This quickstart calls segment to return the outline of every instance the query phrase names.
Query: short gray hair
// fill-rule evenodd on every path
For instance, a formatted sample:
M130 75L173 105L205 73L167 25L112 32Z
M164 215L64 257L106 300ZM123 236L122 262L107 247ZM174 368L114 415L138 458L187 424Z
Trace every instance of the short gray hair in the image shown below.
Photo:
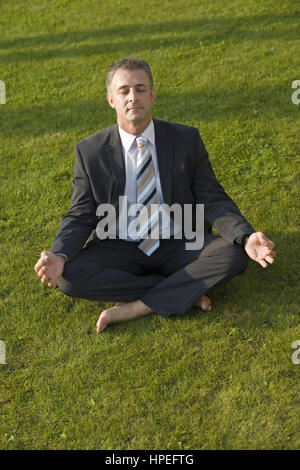
M109 69L107 74L106 83L107 90L109 91L110 85L114 74L118 69L137 70L144 70L149 78L151 90L153 87L153 79L151 70L149 64L144 60L132 57L123 57L112 64Z

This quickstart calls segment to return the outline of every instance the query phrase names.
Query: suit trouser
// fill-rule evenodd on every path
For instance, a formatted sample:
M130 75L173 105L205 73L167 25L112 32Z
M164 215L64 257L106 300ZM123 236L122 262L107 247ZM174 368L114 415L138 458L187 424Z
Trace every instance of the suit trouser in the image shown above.
M139 299L152 308L155 312L164 317L174 314L183 314L205 293L211 289L229 280L246 269L248 261L247 255L242 247L228 243L225 239L211 234L206 234L204 245L201 250L185 250L185 240L171 239L161 239L159 248L149 257L138 248L138 243L117 239L112 240L108 239L100 241L83 249L77 257L66 264L63 274L58 281L58 286L64 293L76 297L99 301L122 301L127 302Z

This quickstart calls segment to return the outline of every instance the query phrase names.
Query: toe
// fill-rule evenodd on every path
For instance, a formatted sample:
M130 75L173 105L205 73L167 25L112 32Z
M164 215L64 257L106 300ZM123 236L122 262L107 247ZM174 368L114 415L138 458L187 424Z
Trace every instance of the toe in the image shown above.
M107 325L108 322L106 316L106 311L105 311L103 312L102 312L97 322L96 327L97 333L99 333L103 331Z
M205 295L203 295L200 299L199 301L200 307L204 310L210 311L212 308L211 302L209 298Z

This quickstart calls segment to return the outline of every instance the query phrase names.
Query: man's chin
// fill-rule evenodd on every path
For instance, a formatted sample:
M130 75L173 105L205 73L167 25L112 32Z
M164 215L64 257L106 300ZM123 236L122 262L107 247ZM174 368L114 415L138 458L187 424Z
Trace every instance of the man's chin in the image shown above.
M131 119L137 119L141 120L145 118L145 116L141 109L130 109L127 114L127 116Z
M129 120L131 123L137 125L141 123L145 120L145 119L144 115L143 117L137 115L135 116L131 116L131 118Z

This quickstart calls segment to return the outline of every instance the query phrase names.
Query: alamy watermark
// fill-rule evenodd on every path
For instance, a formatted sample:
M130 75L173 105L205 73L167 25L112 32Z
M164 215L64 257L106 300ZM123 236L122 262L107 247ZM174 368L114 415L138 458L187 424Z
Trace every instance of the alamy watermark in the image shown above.
M6 364L6 346L4 342L0 340L0 364Z
M296 349L296 350L292 355L291 359L292 363L296 365L300 364L300 340L296 340L292 342L291 348ZM297 349L295 348L299 348Z
M99 239L127 239L128 237L134 240L151 239L155 239L159 238L168 239L173 238L177 239L194 240L185 244L185 250L198 250L202 248L204 243L204 204L184 204L182 207L178 202L170 206L167 204L153 204L149 207L139 203L128 204L127 196L119 196L119 217L117 221L115 205L107 203L98 205L96 214L100 219L96 228L96 233ZM146 236L141 234L145 230L141 230L140 223L141 218L143 227L147 226L149 229ZM160 232L158 235L157 226L157 210L159 211L160 228Z
M6 104L6 87L5 83L1 80L0 81L0 104Z
M294 80L292 83L292 88L297 89L296 91L292 93L291 99L293 104L298 105L300 102L300 80Z

